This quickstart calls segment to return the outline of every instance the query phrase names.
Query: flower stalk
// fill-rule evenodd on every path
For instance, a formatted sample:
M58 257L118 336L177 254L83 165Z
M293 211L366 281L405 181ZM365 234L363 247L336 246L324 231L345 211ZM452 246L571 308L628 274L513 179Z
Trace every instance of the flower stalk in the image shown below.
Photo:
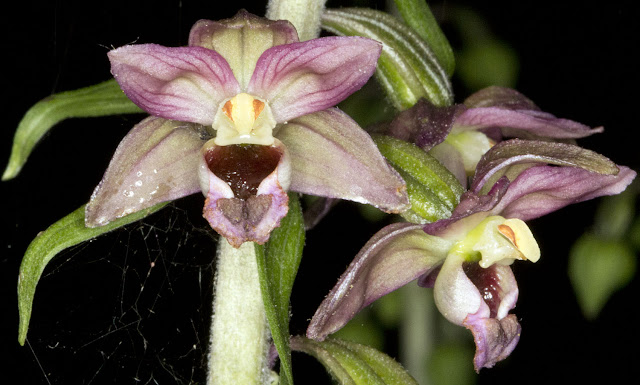
M258 384L269 383L270 372L267 358L270 336L261 294L255 251L255 243L246 241L240 248L233 248L224 238L220 237L218 249L218 259L215 286L207 385Z

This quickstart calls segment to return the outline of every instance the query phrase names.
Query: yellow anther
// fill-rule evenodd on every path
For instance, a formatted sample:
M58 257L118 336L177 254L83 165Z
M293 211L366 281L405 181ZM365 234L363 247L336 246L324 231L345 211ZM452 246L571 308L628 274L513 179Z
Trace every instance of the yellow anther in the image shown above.
M520 251L525 259L535 262L540 258L540 250L538 245L530 230L523 220L512 218L510 219L506 219L502 224L498 226L498 230Z

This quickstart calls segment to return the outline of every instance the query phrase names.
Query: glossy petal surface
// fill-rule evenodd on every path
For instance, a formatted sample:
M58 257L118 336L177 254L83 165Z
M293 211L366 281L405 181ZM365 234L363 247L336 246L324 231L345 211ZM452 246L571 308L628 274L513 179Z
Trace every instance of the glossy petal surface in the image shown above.
M150 114L165 118L207 125L211 124L221 102L225 99L233 96L240 92L240 88L229 65L222 56L215 51L200 47L165 47L153 44L126 46L110 51L108 55L111 62L111 71L125 93L133 102Z
M282 123L298 117L334 106L364 85L374 72L381 49L381 44L373 40L359 37L326 37L298 43L276 46L265 51L259 59L248 87L247 92L265 99L270 104L277 122Z
M115 219L162 202L173 200L200 191L197 172L199 161L200 148L204 142L201 138L201 128L197 125L154 117L149 117L135 126L120 143L101 182L96 188L86 209L86 226L93 227L104 225Z
M279 127L275 136L285 144L290 154L292 170L291 181L291 190L313 195L350 200L375 206L386 212L399 212L408 208L408 199L404 183L395 171L388 165L367 133L363 130L349 117L337 109L330 109L301 117Z

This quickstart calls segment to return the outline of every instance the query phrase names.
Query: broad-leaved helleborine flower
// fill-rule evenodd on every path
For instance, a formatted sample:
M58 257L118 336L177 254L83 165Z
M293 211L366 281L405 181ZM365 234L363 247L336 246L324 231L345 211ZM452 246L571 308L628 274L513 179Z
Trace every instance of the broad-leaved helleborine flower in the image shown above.
M539 217L567 205L600 196L621 193L635 176L635 172L624 166L617 166L603 156L570 144L517 140L500 142L481 159L470 190L463 194L451 217L425 225L406 223L396 223L381 229L362 249L316 312L306 333L310 338L322 339L341 328L358 312L380 297L415 280L423 287L432 287L436 306L448 320L471 330L476 344L475 368L491 367L511 353L520 338L521 327L515 315L509 313L515 306L518 295L518 286L509 265L516 260L536 261L540 256L538 245L524 221Z
M295 28L288 21L272 21L240 11L234 18L220 21L202 20L193 25L187 47L168 47L152 44L129 45L109 51L113 75L127 96L151 116L134 127L121 143L86 209L86 225L93 227L161 202L172 200L200 191L206 196L204 215L212 227L236 247L249 240L263 244L288 210L287 190L366 203L389 212L403 211L408 204L403 180L387 164L368 135L348 116L333 106L363 86L374 71L382 46L374 40L358 37L328 37L299 42Z
M541 111L534 102L515 90L496 86L491 86L472 94L462 104L446 107L436 107L423 98L411 108L399 114L389 126L388 134L402 140L406 140L414 143L440 160L461 182L465 187L467 177L472 176L481 157L494 145L507 138L515 138L551 141L569 141L602 132L602 127L592 128L577 122L556 117L549 113Z

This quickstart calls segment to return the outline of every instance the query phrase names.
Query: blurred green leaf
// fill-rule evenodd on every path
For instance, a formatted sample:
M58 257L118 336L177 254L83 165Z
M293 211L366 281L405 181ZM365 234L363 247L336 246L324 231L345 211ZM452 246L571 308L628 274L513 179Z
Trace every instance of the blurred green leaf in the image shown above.
M426 1L424 0L394 0L397 8L406 24L419 34L427 43L433 51L439 62L445 70L449 77L453 74L455 66L455 61L452 49L446 37L440 28Z
M19 124L15 134L9 161L1 180L8 180L14 178L18 174L37 143L53 126L64 119L76 117L94 117L121 114L144 112L127 98L115 80L109 80L98 84L76 90L64 92L52 95L38 102L28 110Z
M282 219L279 227L272 231L268 242L263 246L256 244L256 254L262 295L266 314L273 340L280 358L280 385L287 385L293 384L291 353L289 345L289 304L291 292L301 259L305 236L304 223L301 206L296 193L289 193L289 210L286 216Z
M333 337L358 343L366 345L379 350L382 350L384 346L384 334L382 328L376 322L371 312L366 309L360 312L343 327L335 333L334 332Z
M430 380L433 385L471 385L475 383L476 377L473 365L474 351L472 347L454 342L444 344L440 344L436 346L429 361L428 366Z
M292 338L291 345L293 350L307 353L318 359L332 376L337 383L344 385L417 385L416 381L404 370L400 364L382 352L367 346L351 342L329 338L321 342L297 336Z
M636 189L633 187L626 189L623 193L613 196L604 197L600 202L594 220L594 234L605 239L616 240L620 240L624 238L628 231L634 218L635 213L635 205Z
M142 210L111 222L104 226L93 228L85 227L84 221L85 215L85 209L84 205L52 225L44 231L39 233L26 250L20 268L18 280L19 332L18 340L20 344L24 346L32 311L33 301L37 284L46 266L52 258L65 249L146 217L164 207L168 203L161 203L150 208Z
M406 182L411 205L411 209L403 215L407 220L418 223L428 221L434 221L450 216L464 190L456 178L436 159L415 145L395 138L374 134L373 138L380 151L400 174Z
M635 274L636 266L636 257L626 244L621 241L603 239L592 234L587 233L580 237L572 247L569 257L569 276L579 304L584 315L588 319L595 319L613 293L627 285Z
M340 9L329 9L324 12L322 19L322 27L330 32L340 35L363 36L382 42L383 47L376 72L376 76L393 105L399 110L403 110L413 106L422 96L438 106L452 105L453 101L453 95L450 81L446 72L440 64L431 47L412 29L387 13L370 9L360 8L342 8Z

